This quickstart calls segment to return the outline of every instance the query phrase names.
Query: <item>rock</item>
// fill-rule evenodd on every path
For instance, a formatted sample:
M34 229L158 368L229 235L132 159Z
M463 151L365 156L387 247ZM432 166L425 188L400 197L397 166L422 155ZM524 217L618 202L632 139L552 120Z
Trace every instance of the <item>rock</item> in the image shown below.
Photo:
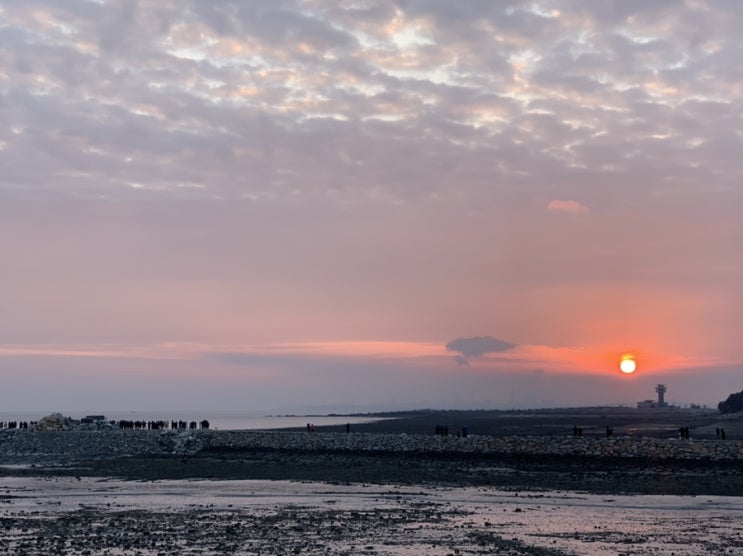
M513 437L480 437L462 442L455 439L425 435L318 433L259 431L149 431L83 430L70 418L55 414L39 420L37 431L61 431L57 434L37 434L32 431L0 430L0 462L6 457L33 456L33 461L58 458L67 459L126 455L169 454L188 458L205 448L236 450L253 449L374 453L464 453L552 455L565 456L647 458L654 460L680 460L733 461L743 459L743 442L736 440L719 441L711 440L682 441L671 439L617 437L611 438ZM61 432L74 429L73 433Z
M72 419L72 418L64 416L60 413L53 413L44 417L37 422L35 427L37 431L66 431L75 429L79 426L79 422Z

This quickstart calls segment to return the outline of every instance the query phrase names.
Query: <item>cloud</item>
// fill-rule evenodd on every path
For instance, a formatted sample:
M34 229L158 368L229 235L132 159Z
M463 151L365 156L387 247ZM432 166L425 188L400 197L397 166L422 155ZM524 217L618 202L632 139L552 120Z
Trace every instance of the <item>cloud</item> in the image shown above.
M3 5L6 24L0 31L0 67L9 86L1 93L0 116L7 124L0 132L0 186L20 192L54 186L55 195L123 197L134 192L169 197L280 199L293 203L312 195L342 203L461 194L486 188L490 196L508 195L508 178L523 182L536 198L544 198L544 183L556 184L570 197L600 177L605 187L592 190L590 201L617 182L652 188L686 185L708 195L706 183L740 183L738 120L738 30L743 12L737 4L695 4L679 10L667 2L570 4L559 11L503 2L467 5L397 2L332 5L291 1L277 3L163 2L149 0L122 7L116 3L58 3L40 0ZM494 173L503 187L489 188ZM581 205L550 208L570 212ZM18 160L35 160L34 166L18 164Z
M454 339L446 344L446 350L460 353L462 355L456 357L458 365L468 365L467 358L474 357L481 357L490 353L501 353L513 349L517 345L506 341L487 336L482 337L462 338Z
M579 202L572 200L551 200L547 207L548 211L553 212L576 213L582 213L589 212L589 208Z

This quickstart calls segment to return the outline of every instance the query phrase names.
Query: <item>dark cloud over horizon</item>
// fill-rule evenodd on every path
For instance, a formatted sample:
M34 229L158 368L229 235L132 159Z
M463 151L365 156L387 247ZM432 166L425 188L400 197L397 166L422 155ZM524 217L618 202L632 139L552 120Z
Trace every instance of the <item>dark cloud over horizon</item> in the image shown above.
M481 337L459 338L450 341L445 345L448 351L458 352L461 356L456 356L457 364L468 365L468 358L475 358L494 353L500 353L508 351L516 347L516 344L488 336Z

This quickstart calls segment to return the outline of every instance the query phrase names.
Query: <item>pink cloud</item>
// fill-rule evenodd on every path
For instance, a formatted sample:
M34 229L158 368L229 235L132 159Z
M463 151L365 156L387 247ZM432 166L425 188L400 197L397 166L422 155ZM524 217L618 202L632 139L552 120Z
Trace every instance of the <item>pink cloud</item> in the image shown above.
M581 213L589 212L591 210L586 206L577 201L571 200L559 200L555 199L555 200L550 201L547 207L548 211L552 212Z

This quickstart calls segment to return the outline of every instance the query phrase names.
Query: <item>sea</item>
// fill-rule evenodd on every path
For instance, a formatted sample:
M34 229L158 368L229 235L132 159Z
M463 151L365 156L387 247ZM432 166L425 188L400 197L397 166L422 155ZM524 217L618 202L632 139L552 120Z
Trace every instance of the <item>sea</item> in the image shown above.
M356 415L352 416L332 414L328 415L318 415L262 412L250 410L210 410L196 411L192 410L174 411L120 411L91 410L89 411L72 411L0 412L0 422L38 421L45 416L57 412L73 419L79 419L91 415L103 415L107 420L156 421L194 421L198 423L205 419L209 421L211 429L222 430L269 430L307 427L308 422L316 427L325 426L366 423L386 419L369 415Z

